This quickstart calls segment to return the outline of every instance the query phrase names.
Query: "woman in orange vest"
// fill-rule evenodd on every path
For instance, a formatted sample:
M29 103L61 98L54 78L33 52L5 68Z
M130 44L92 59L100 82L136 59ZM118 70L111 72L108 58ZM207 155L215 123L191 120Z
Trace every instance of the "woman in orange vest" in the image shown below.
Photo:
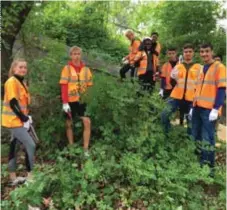
M176 65L178 62L177 54L176 49L177 48L168 48L167 52L167 56L169 60L169 61L165 63L162 67L161 72L161 88L159 94L163 99L165 99L169 97L173 89L176 84L176 82L175 80L171 78L171 73L173 69Z
M210 175L213 176L214 174L215 158L215 151L214 153L215 146L215 124L219 114L220 114L220 110L224 103L225 98L226 84L226 68L222 63L218 61L214 61L213 56L213 46L210 44L204 44L200 46L200 55L204 63L204 65L200 72L197 83L193 103L193 109L191 109L189 114L192 118L192 134L195 140L203 142L202 146L200 159L201 165L207 164L211 167L211 171Z
M190 44L186 44L183 48L183 52L184 62L181 64L177 64L171 73L171 77L176 80L176 84L174 88L171 93L170 98L167 102L167 108L162 112L161 116L162 124L163 124L165 129L165 133L168 133L170 126L170 119L169 119L172 113L176 112L180 107L183 107L186 113L188 114L192 105L192 103L194 95L195 88L195 84L197 80L200 69L200 64L194 63L192 59L193 59L194 51L193 46ZM191 131L188 119L187 118L188 126L188 134L192 133L191 132Z
M35 144L28 132L30 128L32 122L32 118L28 114L28 106L30 103L30 96L28 88L24 82L24 78L27 73L27 63L23 60L19 59L12 62L11 67L9 73L9 78L6 82L4 86L4 97L2 113L2 126L7 128L11 131L12 137L10 147L9 161L10 181L10 185L14 186L22 183L26 181L26 177L17 177L15 172L16 170L16 144L21 142L24 146L26 151L26 164L28 172L28 179L31 179L31 173L33 166L34 157L35 151Z
M91 72L89 68L85 66L81 59L82 49L76 46L70 47L70 55L71 59L66 66L62 69L60 81L61 89L61 93L63 105L63 111L65 112L66 120L66 132L69 144L73 144L74 142L73 130L72 126L73 120L78 115L82 121L84 126L83 137L83 142L84 152L85 156L89 156L88 150L90 138L91 128L91 122L89 117L85 116L86 104L82 104L78 101L80 101L80 96L86 91L88 87L92 86L92 76Z
M140 50L135 57L133 63L139 62L139 66L137 70L137 75L142 86L143 90L147 90L151 92L153 89L155 85L156 75L155 77L156 71L156 65L154 62L153 55L155 51L155 47L154 43L150 37L147 37L143 39L143 40L140 47Z
M125 35L127 38L131 43L129 47L129 51L130 51L129 55L128 55L122 59L124 64L122 68L120 69L120 73L121 79L125 79L126 78L126 74L130 69L131 71L131 78L133 78L134 77L135 67L133 62L134 58L136 55L139 49L141 42L137 37L136 39L134 32L131 30L127 30L125 33Z

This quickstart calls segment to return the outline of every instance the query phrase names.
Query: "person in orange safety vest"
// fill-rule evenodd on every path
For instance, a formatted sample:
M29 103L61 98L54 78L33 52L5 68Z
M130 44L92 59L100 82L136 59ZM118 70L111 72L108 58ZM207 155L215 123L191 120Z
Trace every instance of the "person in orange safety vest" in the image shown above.
M149 92L153 92L152 91L155 86L156 76L156 66L154 62L153 56L154 56L156 44L154 43L150 37L145 37L142 42L140 48L139 52L137 54L134 59L134 63L138 62L139 63L139 67L137 69L137 74L138 78L143 90L148 90Z
M192 119L192 136L196 142L202 142L202 148L199 148L200 154L200 161L201 165L208 164L211 169L210 176L214 176L215 158L215 126L220 110L224 103L226 92L226 68L221 62L213 60L213 46L210 44L202 44L200 47L200 55L205 65L201 68L197 83L193 101L193 107L190 111L189 115Z
M157 32L153 32L151 33L151 37L154 47L153 60L153 64L156 72L158 73L159 71L159 64L160 66L159 58L161 51L161 46L159 42L158 43L159 34Z
M162 112L161 116L162 124L164 125L165 133L168 133L170 126L170 119L169 119L172 113L177 111L180 107L184 109L184 114L188 114L192 105L192 102L194 97L195 87L198 76L201 66L200 64L196 63L193 62L194 49L192 45L190 44L185 44L183 48L183 54L184 62L181 64L176 65L171 73L171 77L176 80L176 84L174 88L171 93L170 98L167 102L167 106L165 110ZM191 127L188 119L187 118L188 128L188 134L191 134Z
M89 156L88 149L90 140L91 126L91 121L89 117L85 116L86 104L80 103L80 98L82 94L86 92L87 88L93 85L92 80L92 74L89 68L85 66L81 59L82 49L76 46L70 47L70 54L71 62L70 60L66 66L62 69L60 81L61 89L61 93L63 105L63 111L65 112L66 122L66 132L69 144L74 144L73 130L72 125L73 127L73 120L77 115L82 121L84 126L83 137L83 142L84 152L85 156Z
M12 62L11 67L9 73L9 77L4 86L4 100L2 106L2 126L10 130L11 134L11 139L9 153L9 165L8 163L10 178L10 185L13 186L24 183L27 180L32 180L32 171L34 163L34 158L36 145L33 139L29 134L32 122L32 118L29 114L29 110L28 107L30 103L30 94L27 86L24 81L24 77L26 76L27 72L27 62L22 59L17 59ZM21 143L25 148L26 153L25 160L27 171L27 177L22 177L16 176L16 146Z
M126 78L126 74L130 69L131 71L131 78L135 77L134 76L135 68L136 67L134 63L133 62L134 58L136 55L138 51L139 47L141 43L141 42L135 35L133 31L128 29L125 33L125 35L127 38L131 43L129 47L129 49L130 53L125 57L122 59L123 63L123 67L120 70L120 75L121 79L125 79Z
M159 94L163 99L165 99L169 97L173 89L176 84L176 81L172 78L171 77L171 73L174 67L177 65L178 61L176 48L170 47L167 51L168 62L164 63L161 70L161 76L160 74L161 80L161 88Z

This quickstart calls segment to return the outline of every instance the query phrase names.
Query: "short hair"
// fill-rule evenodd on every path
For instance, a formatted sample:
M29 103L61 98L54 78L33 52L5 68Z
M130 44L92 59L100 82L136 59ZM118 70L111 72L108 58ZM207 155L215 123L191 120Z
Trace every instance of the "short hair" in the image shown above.
M183 46L183 50L186 49L193 49L194 51L194 46L192 44L188 43L187 43Z
M176 51L178 50L174 47L171 47L167 48L167 51Z
M72 53L72 52L77 51L83 52L82 51L82 49L80 47L76 46L72 46L69 51L70 56Z
M151 36L153 35L157 35L158 38L159 36L158 32L153 32L152 31Z
M209 49L213 50L213 45L210 43L204 43L200 45L200 48L211 48Z
M125 34L125 36L129 34L134 34L134 31L130 29L127 29L124 34Z
M219 57L222 62L222 55L214 55L213 58L215 58Z

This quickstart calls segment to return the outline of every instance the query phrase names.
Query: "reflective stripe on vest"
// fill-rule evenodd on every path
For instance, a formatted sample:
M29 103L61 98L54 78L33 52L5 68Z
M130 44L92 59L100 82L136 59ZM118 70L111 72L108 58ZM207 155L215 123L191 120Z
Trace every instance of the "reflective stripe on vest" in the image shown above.
M8 111L2 111L2 114L7 115L13 116L17 116L14 112Z
M69 81L69 78L63 77L61 77L60 80Z
M211 80L204 80L203 82L201 81L197 81L196 85L197 84L203 84L216 85L216 82Z
M209 102L214 102L215 100L215 99L211 97L207 97L199 96L194 98L196 99L194 100L201 100Z
M24 105L19 104L19 105L21 109L22 110L26 110L28 107ZM10 104L6 102L3 102L3 106L10 107Z
M73 93L75 92L70 92L68 95L72 97L75 96L79 96L81 95L77 92Z
M206 85L216 86L217 85L217 81L215 81L215 75L218 69L219 63L217 63L214 68L214 71L212 72L207 72L205 76L203 72L203 68L201 68L201 71L200 71L203 76L203 80L201 81L197 81L197 85L198 84L200 89L199 90L198 89L199 93L197 91L197 95L195 95L193 102L194 104L199 101L203 101L211 103L214 103L215 101L216 96L212 97L207 97L201 96L201 93L203 89L203 85L205 84ZM214 78L214 80L206 80L205 78L206 76L207 75L210 74L210 76ZM222 81L223 81L223 79L219 79Z
M66 80L72 83L74 83L87 82L92 81L88 79L88 68L87 67L83 67L85 68L84 74L86 75L84 75L85 79L84 80L80 80L80 73L79 75L76 71L77 77L79 79L75 80L77 79L72 79L71 76L71 71L70 73L71 70L69 65L67 65L69 72L70 78L61 77L61 79Z

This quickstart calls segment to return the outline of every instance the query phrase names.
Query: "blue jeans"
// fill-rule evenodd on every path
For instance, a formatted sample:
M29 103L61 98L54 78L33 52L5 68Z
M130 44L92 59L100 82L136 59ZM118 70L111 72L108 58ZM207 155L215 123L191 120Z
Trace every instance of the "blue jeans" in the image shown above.
M161 120L164 127L165 133L168 133L171 126L170 121L170 116L180 108L180 106L182 106L186 109L184 109L187 114L189 113L190 109L192 106L192 102L184 100L180 100L171 98L167 101L167 106L164 110L161 115ZM187 131L190 136L191 134L191 124L188 118L187 119Z
M194 140L199 141L202 143L201 154L200 161L201 165L208 163L210 167L214 167L215 161L215 150L214 152L215 144L215 121L209 121L209 115L211 110L200 107L195 107L194 109L193 107L192 120L192 135L194 139Z

